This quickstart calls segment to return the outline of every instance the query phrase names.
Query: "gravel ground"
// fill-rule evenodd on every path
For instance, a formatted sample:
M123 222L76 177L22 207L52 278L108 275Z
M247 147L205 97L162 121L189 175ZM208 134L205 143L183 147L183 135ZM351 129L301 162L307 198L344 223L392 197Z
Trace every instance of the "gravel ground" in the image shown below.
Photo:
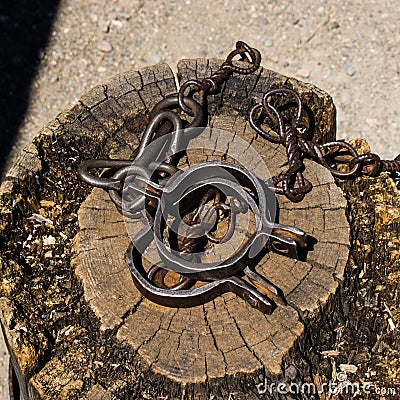
M347 0L322 1L318 0L288 1L224 1L218 0L197 2L193 0L159 1L150 2L126 0L61 0L49 33L49 42L37 55L37 70L30 87L27 108L19 124L17 139L8 162L12 161L21 146L31 140L38 130L62 110L71 107L86 90L116 74L129 69L135 69L161 62L167 62L174 68L179 58L222 57L233 48L236 41L240 39L259 49L263 56L263 66L317 85L332 95L338 111L338 138L347 139L358 137L366 138L374 152L391 159L400 152L400 136L397 132L400 121L397 107L400 102L399 80L400 66L400 12L399 1ZM0 393L4 386L7 361L0 347ZM15 21L8 15L0 15L0 27L7 29ZM0 395L0 400L8 398L5 389Z

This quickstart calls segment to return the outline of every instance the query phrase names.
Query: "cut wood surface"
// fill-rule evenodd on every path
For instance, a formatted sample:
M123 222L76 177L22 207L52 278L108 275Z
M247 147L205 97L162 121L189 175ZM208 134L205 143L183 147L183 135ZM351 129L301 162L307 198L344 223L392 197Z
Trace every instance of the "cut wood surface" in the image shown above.
M62 113L38 134L34 145L24 153L1 187L3 213L2 220L3 236L18 237L2 255L2 323L25 396L33 399L110 398L209 398L212 394L221 399L232 390L245 398L256 398L260 373L276 380L297 370L292 379L309 380L309 334L320 328L326 311L332 307L346 266L349 250L349 228L345 213L346 201L329 173L313 162L306 162L305 176L315 187L302 202L295 204L279 196L279 222L298 227L314 237L317 242L305 261L294 260L269 252L257 266L256 270L282 289L290 305L277 307L271 315L264 315L230 292L202 306L184 309L162 307L143 299L134 285L123 257L131 237L140 228L140 223L130 225L128 234L126 224L105 191L91 188L79 181L75 172L81 160L89 158L131 158L146 126L148 112L158 101L176 90L173 73L167 65L162 64L140 71L123 74L85 94L74 108ZM258 73L244 77L233 75L220 93L209 98L209 122L214 134L202 151L191 151L190 163L225 157L239 161L259 175L277 174L285 165L285 151L256 136L247 121L247 113L268 88L284 84L297 90L306 105L306 112L302 122L320 142L333 139L335 134L335 111L330 97L315 87L261 68ZM184 60L179 63L179 81L208 76L220 66L221 60ZM253 150L268 168L262 171L252 156ZM243 147L243 140L252 146Z
M94 189L79 209L78 216L80 230L75 238L73 250L76 255L73 260L77 275L83 282L85 297L101 322L101 330L115 330L118 339L125 341L158 373L183 382L196 382L241 372L250 373L265 369L271 375L280 375L283 361L303 331L303 325L299 319L299 314L317 313L337 288L337 280L342 278L348 255L349 231L345 211L345 201L328 170L313 163L307 163L306 175L315 185L313 191L300 203L294 204L282 197L278 198L280 205L279 222L298 227L316 238L318 242L305 261L294 260L274 253L268 253L259 264L256 270L283 290L289 306L279 307L270 315L264 315L233 294L226 294L202 306L177 309L159 306L143 298L135 287L125 262L125 253L130 240L145 226L141 221L131 223L128 229L123 217L103 189ZM228 128L239 137L253 138L251 127L242 119L224 114L211 119L214 134L218 137L218 128ZM285 155L281 149L262 142L257 150L265 157L265 165L274 176L285 162ZM204 149L202 156L195 154L197 162L212 159L213 149L209 149L209 156ZM240 148L239 138L229 142L231 155L236 143Z

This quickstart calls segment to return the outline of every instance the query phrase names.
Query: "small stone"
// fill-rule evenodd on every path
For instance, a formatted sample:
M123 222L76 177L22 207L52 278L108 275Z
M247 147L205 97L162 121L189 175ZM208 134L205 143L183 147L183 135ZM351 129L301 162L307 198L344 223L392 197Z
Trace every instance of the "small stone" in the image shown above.
M155 54L152 54L151 58L154 63L158 63L162 60L161 59L159 55L154 53Z
M56 244L56 240L54 236L50 235L48 236L44 236L43 239L43 246L50 246Z
M296 72L297 77L298 76L304 78L309 78L310 76L310 71L308 69L302 68L300 69Z
M113 20L112 19L111 24L119 29L120 28L124 25L123 24L121 21L117 20Z
M100 27L103 32L108 33L110 30L110 21L105 21L100 23Z
M264 42L264 46L267 47L272 47L273 45L273 40L271 39L266 39Z
M345 67L345 71L347 75L352 76L354 76L356 72L355 68L353 66L349 66L349 65Z
M44 255L45 258L53 258L53 254L52 250L48 250L50 251L47 251Z
M121 12L123 13L120 13L120 16L126 20L132 19L131 18L131 14L125 12Z
M351 364L340 364L339 366L340 370L346 373L356 373L358 368L355 365Z
M117 13L115 12L112 12L108 13L107 17L109 21L116 20L117 18Z
M129 57L131 54L132 53L128 50L127 50L121 55L124 57Z
M106 40L102 40L97 43L97 48L101 51L105 53L110 53L113 49L112 45L107 41Z
M338 29L340 26L338 22L336 21L334 21L331 25L331 29Z
M90 18L93 23L97 23L99 19L98 20L98 15L92 12L89 16Z

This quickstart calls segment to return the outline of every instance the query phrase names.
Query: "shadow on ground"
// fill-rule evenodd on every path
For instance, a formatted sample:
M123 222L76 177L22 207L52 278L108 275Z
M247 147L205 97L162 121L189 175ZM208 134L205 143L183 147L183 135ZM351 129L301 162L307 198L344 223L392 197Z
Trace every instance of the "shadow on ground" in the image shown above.
M0 6L0 85L2 95L0 97L0 177L3 173L8 155L17 138L19 127L23 120L28 104L31 83L35 75L41 56L47 44L53 22L60 0L17 0L15 1L1 1Z

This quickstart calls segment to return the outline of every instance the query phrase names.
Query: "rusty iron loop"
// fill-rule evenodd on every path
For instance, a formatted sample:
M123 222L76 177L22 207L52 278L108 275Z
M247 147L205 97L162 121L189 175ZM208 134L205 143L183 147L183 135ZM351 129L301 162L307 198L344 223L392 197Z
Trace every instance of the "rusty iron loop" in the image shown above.
M251 126L260 136L269 141L276 144L280 144L281 142L281 138L279 134L272 135L264 130L259 126L255 123L255 114L258 110L263 108L263 106L260 102L251 108L249 115L249 122Z
M205 215L202 220L202 222L212 226L218 221L214 216L218 217L219 211L226 216L230 215L230 220L228 229L224 236L221 237L217 237L209 230L206 231L205 235L210 242L220 244L224 243L230 240L234 233L235 228L236 224L236 218L237 214L242 213L246 213L248 210L248 204L242 201L238 198L234 197L230 199L229 204L219 201L214 201L214 203L207 211ZM204 204L203 199L193 217L192 222L196 218L200 221L200 215L204 208L205 202Z
M175 148L178 148L182 133L182 121L180 117L174 112L170 110L166 109L161 111L156 114L151 118L141 139L136 155L135 160L137 160L143 156L147 147L153 139L157 128L161 122L170 121L173 127L173 135L172 137L173 141L170 146L166 155L169 157L177 152ZM153 161L160 161L156 158L154 158L154 154L150 154L145 157Z
M302 201L307 193L311 191L313 187L311 182L304 177L300 171L293 174L289 172L282 173L268 180L267 183L268 188L278 194L284 195L291 201L295 203ZM293 179L298 186L294 186ZM277 185L281 184L281 186Z
M191 88L195 90L193 91L198 91L201 86L201 82L197 80L187 80L189 81L184 82L180 88L178 92L178 104L181 110L185 112L187 114L193 117L192 112L192 111L189 106L184 103L186 103L186 99L189 98L193 100L190 96L185 96L185 92ZM202 104L204 101L204 97L201 98Z
M243 41L238 41L236 44L236 49L229 54L224 64L223 68L228 68L233 72L246 75L255 72L259 67L261 63L261 56L260 52L256 49L251 47ZM235 66L232 62L235 56L240 55L244 60L248 62L250 66L246 68ZM250 57L249 59L248 54Z
M245 75L253 73L260 67L261 59L261 53L256 49L252 48L244 42L238 41L236 44L236 49L229 54L224 62L217 71L212 74L212 75L201 80L189 80L182 84L178 93L179 105L182 110L190 115L188 111L190 111L183 100L185 92L191 87L195 92L201 92L204 94L215 93L222 84L234 73ZM238 55L250 65L246 68L233 65L233 58Z
M217 244L227 242L233 235L235 229L236 221L236 215L239 211L235 212L232 208L231 204L227 204L222 202L215 203L208 209L203 218L199 218L195 220L201 229L204 234L210 242ZM225 235L221 237L216 237L211 231L218 221L218 215L220 211L226 216L230 216L229 228ZM191 222L194 222L193 218Z
M100 177L92 174L88 171L92 169L102 168L119 169L127 167L133 164L131 160L113 160L93 159L89 159L81 162L78 168L78 175L82 181L92 186L96 187L101 188L108 191L113 190L121 191L123 186L122 180L113 178Z
M150 116L156 115L161 112L167 109L181 109L185 111L188 115L194 118L186 127L197 127L202 126L202 123L204 123L204 117L205 113L202 105L192 98L191 97L182 95L181 100L184 105L184 110L181 106L179 102L179 93L175 93L170 95L169 95L164 99L158 102L154 107L151 112Z
M293 96L297 105L297 113L295 118L291 125L296 130L301 120L302 110L302 103L299 94L291 89L284 87L269 90L264 94L261 102L252 107L249 116L249 121L252 128L264 138L273 143L280 144L284 144L285 140L286 125L283 120L282 116L278 109L271 104L268 99L275 94L281 94ZM260 108L264 110L267 115L278 125L278 135L272 135L264 130L255 123L255 113Z
M373 153L368 153L356 156L351 159L348 166L361 165L361 171L362 175L374 177L379 175L382 170L382 164L381 160L379 156Z
M193 214L182 242L179 248L180 254L194 253L197 249L201 237L204 236L208 237L209 232L215 225L218 221L218 209L216 208L217 204L221 204L220 199L220 193L218 189L214 187L212 187L203 195L196 209ZM212 199L214 196L214 204L208 209L203 217L200 216L204 210L206 203Z
M327 155L330 149L336 148L336 153L340 147L348 151L355 160L359 156L353 146L346 142L342 141L333 141L318 145L313 148L318 148L318 159L319 163L329 170L332 175L338 178L343 179L353 178L361 171L362 165L361 163L357 162L350 164L350 171L340 171L336 168L331 167L326 160Z
M285 125L281 114L273 104L267 100L275 94L283 94L288 96L292 96L295 100L297 105L297 113L295 119L291 123L291 128L297 129L299 125L301 119L302 113L302 103L299 94L295 91L288 88L283 87L279 88L272 89L265 93L263 97L262 102L263 108L269 117L277 123L279 127L279 133L284 135L285 131ZM281 137L282 144L285 140L285 137Z
M82 162L79 167L78 174L82 180L92 186L108 190L110 198L114 203L119 212L123 212L128 214L133 218L137 218L141 216L140 210L143 208L145 197L149 195L146 185L152 187L154 191L159 191L163 188L151 180L151 176L152 172L157 171L163 172L170 176L174 175L178 170L175 166L165 163L159 163L153 162L149 164L148 168L142 167L129 160L96 160L90 159ZM130 187L131 193L133 191L140 196L134 200L129 198L129 209L127 209L128 202L123 200L122 192L126 183L127 176L132 182L135 178L141 185L134 188ZM94 168L117 169L111 178L100 177L90 173L89 170Z
M276 193L283 194L290 200L294 202L299 202L304 199L305 194L312 190L312 184L303 177L302 171L304 168L302 157L302 150L297 129L301 119L302 111L302 103L299 94L291 89L283 87L269 90L264 95L260 104L256 104L250 111L250 124L260 135L271 142L284 145L288 160L289 167L287 171L272 178L272 188ZM280 95L291 96L295 99L297 106L297 112L294 120L290 123L285 122L279 110L269 101L275 95ZM278 126L278 135L272 135L265 131L255 123L255 113L260 107Z
M230 217L229 226L227 232L221 237L217 237L210 231L206 232L206 236L209 241L213 243L220 244L224 243L230 240L234 234L236 223L236 216L242 209L232 207L232 203L236 200L234 198L230 200L230 204L228 205L224 203L218 203L213 205L210 209L214 209L217 214L221 208L223 213L226 212Z

